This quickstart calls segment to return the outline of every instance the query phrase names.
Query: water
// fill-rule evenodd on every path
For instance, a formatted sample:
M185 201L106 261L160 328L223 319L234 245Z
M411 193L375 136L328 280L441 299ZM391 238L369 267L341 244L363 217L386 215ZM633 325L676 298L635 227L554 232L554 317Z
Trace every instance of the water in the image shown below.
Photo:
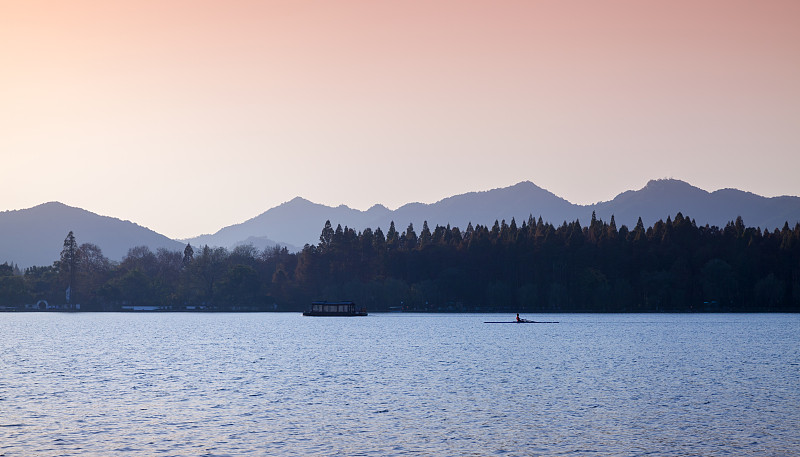
M185 455L230 456L249 455L466 455L481 456L590 455L729 456L800 454L800 315L594 315L522 316L540 320L560 320L560 324L483 324L487 320L510 320L512 316L382 314L359 318L311 318L293 314L0 314L0 456Z

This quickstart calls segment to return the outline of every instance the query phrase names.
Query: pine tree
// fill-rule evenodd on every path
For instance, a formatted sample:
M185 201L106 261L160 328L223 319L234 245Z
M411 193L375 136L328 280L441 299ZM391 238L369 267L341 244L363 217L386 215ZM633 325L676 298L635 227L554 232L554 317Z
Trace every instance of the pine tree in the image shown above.
M424 221L422 230L420 234L418 242L420 249L428 245L432 242L432 235L428 225L427 221Z
M72 231L70 231L64 241L61 253L60 262L59 266L64 279L66 279L66 288L65 295L67 306L71 305L72 290L77 270L78 256L78 246L76 240Z
M190 263L193 259L194 251L190 244L188 242L187 245L184 250L183 261L183 263L184 267Z
M470 221L468 224L465 230L465 232L463 236L463 240L467 242L468 242L473 238L474 234L474 230L473 226Z
M320 236L320 242L319 246L321 250L325 250L329 248L331 244L333 239L334 233L330 220L326 220L325 224Z
M402 243L405 248L410 250L415 248L417 245L418 238L415 232L413 227L413 223L409 223L409 225L404 233L401 238L404 242Z
M394 221L390 221L390 226L386 235L386 243L390 250L391 249L396 248L399 241L399 235L395 227Z

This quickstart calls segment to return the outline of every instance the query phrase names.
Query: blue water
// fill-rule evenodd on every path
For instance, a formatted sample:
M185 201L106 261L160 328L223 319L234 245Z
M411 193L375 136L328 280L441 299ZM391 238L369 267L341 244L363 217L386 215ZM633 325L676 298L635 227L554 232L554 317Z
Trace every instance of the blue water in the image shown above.
M440 315L380 314L357 318L315 318L292 314L0 314L0 456L200 455L213 456L268 455L469 455L473 456L598 455L718 456L800 455L800 315L523 315L536 320L559 320L558 324L483 324L488 320L511 320L511 315Z

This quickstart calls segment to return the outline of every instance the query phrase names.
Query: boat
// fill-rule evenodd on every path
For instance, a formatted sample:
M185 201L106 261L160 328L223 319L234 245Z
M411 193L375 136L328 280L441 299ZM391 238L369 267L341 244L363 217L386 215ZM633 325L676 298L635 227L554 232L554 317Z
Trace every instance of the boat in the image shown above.
M354 302L350 301L331 302L325 301L316 301L311 303L311 310L303 312L303 316L367 316L366 308L358 308Z

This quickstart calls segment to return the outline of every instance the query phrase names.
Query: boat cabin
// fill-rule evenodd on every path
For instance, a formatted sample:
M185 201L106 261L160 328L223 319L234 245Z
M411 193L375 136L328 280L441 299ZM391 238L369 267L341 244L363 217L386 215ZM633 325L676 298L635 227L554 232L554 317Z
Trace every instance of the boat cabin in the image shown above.
M358 308L354 302L350 301L333 302L323 301L312 302L311 309L302 314L306 316L367 316L366 308Z

